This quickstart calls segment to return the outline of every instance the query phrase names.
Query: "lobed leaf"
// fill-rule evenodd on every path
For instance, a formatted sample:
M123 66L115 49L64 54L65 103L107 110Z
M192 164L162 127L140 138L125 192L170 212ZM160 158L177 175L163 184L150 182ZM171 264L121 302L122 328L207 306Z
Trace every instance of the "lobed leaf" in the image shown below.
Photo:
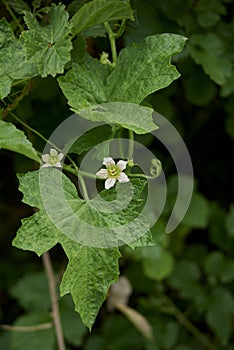
M21 40L17 39L14 35L13 29L7 21L4 18L0 20L0 98L3 99L9 94L11 90L11 86L14 80L34 77L38 74L37 69L34 62L28 62L26 59L24 49Z
M172 55L182 51L186 38L182 36L174 34L158 34L152 36L146 37L142 44L134 44L127 47L120 52L115 69L107 79L108 101L117 101L137 103L138 104L142 102L145 97L154 92L170 85L175 79L179 78L180 74L170 62Z
M22 37L27 58L31 62L35 63L41 76L45 78L48 74L54 76L59 73L63 73L65 64L70 60L70 52L72 49L71 39L67 36L71 33L71 26L68 22L69 15L65 10L65 6L61 4L57 5L52 3L48 14L49 18L49 23L42 25L38 22L34 14L26 11L24 19L29 29L22 33Z
M137 133L141 134L151 132L157 128L152 119L152 109L144 107L138 108L137 105L141 103L145 97L151 93L167 86L174 80L178 78L179 74L174 66L170 64L171 55L181 51L186 39L181 36L173 34L161 34L147 37L142 44L129 46L121 51L114 70L111 72L110 67L102 64L97 60L86 55L82 64L74 64L71 70L64 76L58 79L60 86L70 105L72 110L78 113L85 118L94 121L103 121L107 123L116 123ZM124 105L118 102L126 102ZM116 104L110 102L117 102Z
M139 214L142 207L142 192L146 182L138 179L131 180L134 191L132 199L126 208L119 208L122 203L129 199L129 191L120 183L119 196L116 200L116 193L114 189L101 192L102 202L99 196L87 202L80 199L75 187L68 178L57 169L44 168L40 170L23 175L19 175L20 189L24 194L23 202L40 209L33 216L22 220L22 224L12 244L21 249L35 251L39 256L57 244L61 244L69 260L68 266L63 278L61 289L61 294L71 293L75 304L75 308L79 312L84 323L90 328L94 322L99 309L106 296L110 284L116 281L118 276L118 260L120 256L117 240L121 238L124 243L125 236L132 237L148 231L147 221L142 217L137 224L133 221ZM114 245L103 248L96 247L89 244L89 240L93 233L97 234L97 239L109 242L112 238ZM40 176L46 185L47 204L50 208L49 212L44 208L43 189L40 185ZM118 211L108 214L109 203L114 201ZM150 237L139 241L137 245L144 245L149 243ZM63 192L65 198L60 196L61 188L61 176L62 180ZM66 206L65 199L73 213L72 217ZM106 228L105 233L101 231L102 226ZM109 236L103 237L98 237L105 234ZM75 219L79 218L78 225ZM123 226L128 223L128 226Z

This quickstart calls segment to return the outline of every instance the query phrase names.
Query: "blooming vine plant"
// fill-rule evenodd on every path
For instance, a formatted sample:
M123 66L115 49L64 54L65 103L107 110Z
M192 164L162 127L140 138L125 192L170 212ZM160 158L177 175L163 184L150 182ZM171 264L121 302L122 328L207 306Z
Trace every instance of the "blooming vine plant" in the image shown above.
M2 113L2 119L9 115L31 132L45 142L46 138L20 118L12 112L25 95L29 94L34 77L53 77L67 100L70 109L82 118L90 121L108 124L108 133L103 127L99 134L90 130L82 136L83 140L74 145L68 150L59 153L57 144L41 157L41 150L29 141L23 131L16 128L12 120L6 121L0 120L0 147L20 153L36 162L39 169L42 159L44 163L40 169L19 176L19 188L24 194L23 201L29 205L39 209L31 217L24 220L13 242L16 248L33 251L43 256L54 246L60 242L68 258L68 264L60 286L61 295L70 293L84 324L91 328L111 284L117 281L119 273L118 260L121 255L119 248L120 235L122 244L127 244L132 249L153 244L150 229L150 222L141 212L145 198L144 191L148 179L152 180L156 176L146 176L142 174L130 174L133 164L122 159L133 158L134 135L145 135L158 129L153 118L153 110L151 106L145 107L142 102L152 93L169 85L181 75L171 63L171 57L182 50L186 40L183 36L175 34L157 34L146 37L140 44L126 46L117 54L116 42L123 34L129 21L134 21L134 14L129 1L115 0L93 0L86 3L73 13L67 11L64 4L52 4L44 8L42 2L32 1L33 10L27 5L23 17L12 25L4 18L0 22L0 64L8 70L0 87L0 97L6 106ZM101 158L106 168L101 169L95 174L80 170L81 158L91 149L103 141L112 142L115 138L129 134L129 145L128 154L124 154L122 144L119 145L119 155L117 163L102 150L97 158L99 162ZM128 207L112 213L104 213L95 206L102 197L108 205L113 199L112 187L117 183L126 183L131 181L132 195ZM108 249L98 246L89 245L72 238L83 229L82 235L89 237L91 226L99 234L103 224L106 233L113 236L113 244ZM98 60L89 54L92 50L86 49L86 37L104 36L109 42L110 53L103 53ZM44 184L47 180L51 190L48 196L50 206L55 209L62 227L69 232L65 235L52 220L43 203L40 181ZM90 198L86 178L105 179L105 190L98 198ZM82 191L78 192L74 182L74 175L80 180ZM129 196L120 184L120 201ZM60 182L66 195L59 199ZM64 153L71 164L63 164ZM123 241L127 230L130 241ZM95 30L100 24L101 28L96 35ZM19 89L23 91L13 100ZM64 172L57 171L53 168L61 168ZM70 203L66 208L65 199ZM15 61L19 64L15 70ZM71 219L70 210L74 213ZM75 221L81 215L80 220Z

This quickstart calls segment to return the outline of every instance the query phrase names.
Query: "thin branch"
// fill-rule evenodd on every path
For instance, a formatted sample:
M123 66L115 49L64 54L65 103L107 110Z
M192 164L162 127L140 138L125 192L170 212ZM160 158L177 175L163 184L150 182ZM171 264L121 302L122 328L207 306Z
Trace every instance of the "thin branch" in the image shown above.
M121 37L123 34L124 33L127 22L127 19L123 19L120 26L118 30L115 34L115 38L117 39Z
M129 139L128 154L128 158L130 161L133 157L134 149L134 134L132 130L129 130Z
M85 182L81 173L80 171L79 173L79 178L83 194L83 196L85 200L85 201L89 201L89 197L86 186Z
M2 0L2 1L10 15L11 15L12 18L20 29L22 31L24 31L24 28L23 27L17 18L9 5L6 0Z
M62 328L61 323L59 310L57 297L56 286L56 282L52 267L50 256L48 252L47 252L42 255L42 259L43 263L47 276L49 287L51 301L52 309L52 314L58 345L58 349L61 350L65 350L65 345Z
M117 57L116 45L115 38L115 34L112 30L108 22L104 22L104 25L108 35L110 43L112 56L112 63L113 67L116 65Z
M16 99L9 105L6 108L2 113L2 119L3 119L15 109L18 105L21 100L28 94L31 89L32 86L31 79L25 86L22 91L20 95L16 97Z
M189 319L185 317L185 315L181 312L170 298L164 293L162 293L162 296L166 302L171 308L176 319L191 333L195 336L200 343L206 347L206 349L213 350L218 350L218 349L215 344L213 344L208 337L204 334L197 328L195 326Z
M44 330L51 329L53 326L54 325L50 322L42 324L33 326L15 326L4 324L0 325L0 328L4 330L10 331L25 332L31 332Z

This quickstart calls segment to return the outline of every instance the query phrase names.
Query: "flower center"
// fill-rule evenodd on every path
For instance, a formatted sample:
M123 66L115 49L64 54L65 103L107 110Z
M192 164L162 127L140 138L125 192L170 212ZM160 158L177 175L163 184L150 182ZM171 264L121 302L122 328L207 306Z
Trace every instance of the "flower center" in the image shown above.
M108 167L107 166L108 176L108 177L113 178L117 178L121 172L121 170L119 169L117 165L112 165Z
M50 156L49 161L50 164L53 165L57 163L58 161L58 157L56 156Z

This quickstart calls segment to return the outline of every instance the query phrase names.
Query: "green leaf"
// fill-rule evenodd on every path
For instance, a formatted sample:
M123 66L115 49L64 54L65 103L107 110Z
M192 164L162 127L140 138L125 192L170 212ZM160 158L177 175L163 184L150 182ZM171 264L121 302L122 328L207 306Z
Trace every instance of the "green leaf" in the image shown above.
M27 59L31 62L35 63L41 76L45 77L50 74L50 75L54 76L59 73L63 73L65 64L70 60L70 52L72 49L72 45L71 40L68 36L71 31L71 26L68 22L69 15L65 10L65 6L61 4L59 5L52 4L48 13L49 19L49 23L41 25L33 14L29 12L26 13L24 18L29 30L23 32L22 37L26 53Z
M194 262L185 260L183 260L178 262L175 266L173 271L169 278L169 282L170 284L173 288L177 288L183 290L187 286L194 283L195 282L200 278L200 271L198 267Z
M71 147L69 150L70 153L82 154L83 152L88 151L98 144L113 137L113 132L110 126L108 125L102 125L102 126L94 128L85 133L80 137L78 139Z
M126 237L132 239L149 230L149 224L143 216L135 222L134 220L139 214L143 205L142 192L145 186L145 180L132 179L133 191L132 199L127 208L121 209L120 204L129 202L129 191L125 184L119 184L118 189L105 190L101 192L102 203L100 197L96 197L87 203L79 198L75 187L68 178L57 169L45 168L19 176L20 190L24 194L23 201L32 206L36 207L40 210L30 217L22 220L22 224L12 244L21 249L35 251L39 256L59 242L62 245L69 259L68 266L63 278L61 289L63 295L69 292L72 294L76 309L80 314L83 321L88 327L92 326L98 311L105 297L110 284L117 280L118 272L118 260L120 256L117 239L121 239L125 242ZM89 237L96 233L99 240L99 231L102 227L106 228L106 233L111 237L103 237L104 242L113 242L115 247L106 249L78 243L81 236L85 244L89 244ZM44 207L41 196L42 188L38 185L41 177L48 185L47 190L49 194L47 204L55 211L56 224L62 223L63 232L53 224ZM74 214L75 220L68 211L63 199L58 195L61 190L60 181L62 175L63 194ZM110 207L110 203L113 199L115 208L120 210L113 213L106 212ZM78 228L76 217L80 219ZM118 199L116 197L118 191Z
M170 64L171 55L181 51L186 39L182 36L171 34L162 34L153 36L147 37L142 44L129 46L121 51L115 68L111 74L109 66L103 65L97 60L85 55L83 64L78 65L74 64L72 69L64 76L58 79L59 84L73 111L78 113L85 118L94 121L103 121L109 123L117 123L137 133L146 133L156 129L155 125L152 121L152 109L146 107L138 109L136 106L130 104L140 104L145 97L154 92L167 86L174 80L178 78L179 74L174 66ZM108 107L108 102L128 102L129 106L118 104L110 104Z
M181 298L191 300L196 306L199 310L203 310L207 302L207 295L200 283L200 270L197 264L193 261L186 260L182 260L175 264L175 266L171 274L168 278L168 282L170 286L174 289L178 290L179 294Z
M200 26L206 28L210 27L214 25L220 20L220 16L226 14L226 9L225 7L220 0L201 0L195 7L195 11L197 15L197 19Z
M41 310L49 311L51 304L49 293L48 284L47 278L44 272L29 274L20 279L16 285L11 288L11 295L18 300L18 301L23 308L29 311L35 311L33 310L43 311Z
M234 278L233 272L234 270L234 261L225 257L222 253L218 251L214 251L208 255L205 261L205 270L208 275L208 276L217 277L221 282L226 283L231 282Z
M102 65L99 61L87 55L84 57L84 63L80 65L74 64L73 67L66 75L58 78L59 84L64 94L67 98L72 110L84 118L94 121L97 121L109 123L115 123L132 130L137 133L146 133L156 129L158 127L153 123L152 116L152 109L145 107L132 104L110 103L104 103L108 102L107 95L106 81L111 69L107 65Z
M51 329L48 329L37 331L35 337L35 332L19 332L15 331L10 333L10 349L13 350L41 350L42 348L46 350L53 350L55 347L55 337L54 330L51 326ZM28 327L39 325L45 323L52 322L52 320L48 313L36 312L19 317L14 324L14 326L30 326Z
M37 69L34 62L28 62L26 59L24 49L21 40L16 39L12 28L4 18L0 20L0 98L3 99L10 93L13 80L28 78L32 77L38 74Z
M111 103L101 104L91 107L92 108L87 108L79 112L79 115L84 118L96 122L104 122L108 124L117 124L125 128L133 131L138 134L143 134L148 133L158 128L156 124L154 124L152 116L153 110L150 108L131 103L124 103L115 102Z
M201 193L195 192L194 191L190 205L186 214L182 222L183 222L184 225L188 225L190 227L200 228L204 228L206 227L208 223L210 210L209 209L209 204L205 197L200 194Z
M24 14L25 11L30 11L30 7L29 6L25 1L21 0L9 0L7 1L10 7L12 7L15 12L19 14Z
M182 72L183 79L182 82L184 86L184 92L186 97L188 101L196 106L204 106L211 102L215 98L217 94L217 88L214 82L212 82L209 78L204 72L201 67L195 64L192 60L188 60L187 64L184 63L184 68L186 64L186 72Z
M101 37L105 38L106 36L106 30L104 24L100 24L93 27L87 29L81 32L82 37L87 38L91 37L94 38Z
M220 18L219 14L211 12L205 12L205 11L198 14L197 13L197 17L198 23L199 23L201 27L208 28L214 26L220 19Z
M226 54L222 40L216 35L212 33L204 34L193 35L190 40L189 52L194 60L197 64L201 64L206 74L215 82L220 85L223 85L232 74L232 63Z
M215 332L222 342L223 345L226 345L228 340L230 337L232 332L233 320L234 304L234 300L232 295L229 290L221 287L217 287L217 288L210 291L209 298L209 302L207 306L208 310L207 309L206 320L211 329Z
M29 158L30 158L40 163L40 159L37 155L36 151L33 147L31 143L26 137L23 131L17 129L12 123L3 121L0 120L0 150L1 148L13 151L24 155Z
M170 85L175 79L179 78L180 75L174 66L170 63L172 55L182 51L186 38L182 36L174 34L158 34L152 36L146 37L143 43L131 45L120 51L116 66L111 75L107 78L108 101L117 101L137 103L141 103L145 97L154 92Z
M157 350L160 349L173 349L173 350L179 336L179 325L177 322L173 321L169 321L161 314L157 315L157 313L156 312L154 316L153 314L152 322L151 320L153 326L154 334L155 339L157 339L157 345L160 346L156 348ZM151 350L155 349L155 348L155 345L148 349Z
M127 245L133 249L140 247L144 247L153 246L155 243L155 241L153 240L151 231L149 231L141 237L137 239L137 240L127 244Z
M105 299L110 285L117 281L119 272L118 267L118 260L121 255L118 248L101 249L75 244L71 240L63 243L64 249L69 259L69 263L61 284L61 294L71 293L75 306L75 310L79 312L84 323L90 328L95 320L97 314L102 304Z
M72 30L74 34L76 34L83 30L105 22L111 21L115 21L123 19L129 19L134 20L133 13L128 3L122 1L112 0L94 0L81 7L79 11L73 16L71 21L73 26Z
M101 64L97 59L94 59L88 55L85 55L83 64L74 64L71 70L68 71L65 76L58 77L58 81L60 86L65 96L68 100L69 105L72 106L72 110L79 112L83 109L100 103L107 102L106 91L106 81L107 77L110 73L110 67L106 65Z
M170 253L168 252L163 248L159 246L153 246L155 247L150 247L142 248L139 253L142 258L143 268L144 271L146 276L153 279L157 280L161 280L166 277L171 273L173 266L173 259Z
M161 34L147 37L142 44L132 45L122 50L118 58L115 69L111 72L109 66L101 64L98 60L91 58L86 54L83 65L75 65L65 76L58 79L61 88L73 110L78 112L85 108L95 105L107 102L126 102L140 104L145 97L154 92L167 86L174 80L180 76L178 72L174 66L170 64L171 55L181 51L186 39L181 36L173 34Z

